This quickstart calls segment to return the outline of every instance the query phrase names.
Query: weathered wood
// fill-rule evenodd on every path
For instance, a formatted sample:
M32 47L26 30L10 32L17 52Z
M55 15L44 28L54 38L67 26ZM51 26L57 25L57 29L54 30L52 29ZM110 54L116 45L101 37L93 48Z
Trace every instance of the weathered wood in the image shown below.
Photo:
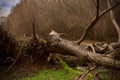
M95 65L91 66L93 67L90 66L87 70L83 72L84 73L80 75L74 80L84 80L84 79L89 72L94 70L94 68L95 70L97 66Z
M120 43L120 28L114 16L113 10L112 10L109 12L111 20L114 26L114 27L116 30L118 36L118 40ZM108 8L110 8L111 7L110 0L107 0Z
M103 54L101 54L90 52L81 47L81 45L76 44L72 41L67 40L60 37L59 33L58 33L54 31L50 32L52 33L48 33L50 34L46 37L48 42L52 44L55 44L53 45L57 47L55 48L61 48L67 51L71 54L73 54L79 57L79 58L83 58L84 59L95 63L103 66L108 67L120 68L120 61L118 60L113 59L115 58L109 57L107 55ZM113 53L112 51L111 53Z
M110 43L110 47L111 46L115 49L116 48L120 48L120 42L113 42L115 43Z
M97 9L96 7L97 13L95 17L94 17L85 29L81 37L79 37L81 38L77 40L76 43L80 44L85 38L88 34L89 31L95 26L102 16L103 16L107 13L115 8L119 5L120 5L120 2L119 2L113 6L108 8L108 9L105 10L99 13L99 0L97 2ZM119 32L118 31L118 33L119 33ZM119 34L118 35L119 37Z
M99 53L104 54L104 53L108 48L108 44L101 42L96 42L98 43L94 43L93 46L95 50L95 52Z
M50 53L49 57L47 59L50 64L55 65L53 64L58 64L59 63L59 59L61 59L67 63L67 65L69 65L71 67L75 67L80 66L85 64L83 59L80 59L79 57L68 55L63 55L56 53Z

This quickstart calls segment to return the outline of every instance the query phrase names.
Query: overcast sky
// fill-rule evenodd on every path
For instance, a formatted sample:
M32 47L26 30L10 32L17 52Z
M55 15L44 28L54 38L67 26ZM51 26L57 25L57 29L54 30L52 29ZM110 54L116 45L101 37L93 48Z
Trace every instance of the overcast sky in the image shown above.
M9 14L11 7L16 5L16 4L20 2L20 0L0 0L0 16L7 16Z

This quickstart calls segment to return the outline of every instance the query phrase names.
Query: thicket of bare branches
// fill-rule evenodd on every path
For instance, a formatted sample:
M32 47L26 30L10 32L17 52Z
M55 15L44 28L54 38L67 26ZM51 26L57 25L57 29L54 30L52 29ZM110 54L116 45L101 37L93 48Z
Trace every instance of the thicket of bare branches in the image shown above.
M53 47L61 48L67 51L68 55L72 54L72 55L76 56L76 57L88 62L92 62L95 66L86 73L82 75L84 77L88 72L94 70L97 66L101 66L106 68L111 69L114 71L120 68L120 59L119 61L120 55L119 57L120 51L120 30L119 25L118 25L116 20L117 20L113 10L111 10L117 7L120 3L120 2L111 7L111 1L107 0L107 6L104 5L106 5L106 1L100 0L95 0L97 1L91 0L92 1L84 0L75 0L77 1L69 0L39 0L41 1L35 0L30 0L32 1L26 0L22 0L21 4L20 4L15 8L14 13L9 16L8 21L6 25L6 30L11 33L16 37L20 39L23 35L28 37L32 35L32 30L34 34L32 39L33 43L31 44L32 48L30 47L31 52L34 52L32 53L33 57L35 55L33 53L36 53L38 47L33 45L35 42L37 46L37 43L39 43L39 41L36 36L35 31L35 27L38 35L39 34L38 36L43 37L49 30L53 29L56 30L48 34L46 39L48 43L45 42L44 44L50 45ZM102 39L108 43L100 42L102 43L96 43L88 45L85 45L85 46L93 48L92 51L87 50L80 44L86 37L90 39L94 39L94 40L98 39ZM78 40L79 45L78 43L77 45L75 41L72 41L62 38L60 34L56 32L63 32L69 35L65 36L69 39L75 40L81 36L81 33L83 33L82 37ZM115 41L119 40L115 43L108 44L109 42L114 40ZM18 12L20 11L18 10L24 10L22 11ZM119 78L118 74L116 76ZM104 4L100 3L104 2ZM33 3L32 5L30 4ZM106 9L103 8L105 7Z
M36 23L37 33L41 35L38 36L42 36L52 29L53 29L59 32L63 32L66 33L66 37L69 39L73 39L74 40L78 39L81 34L92 18L96 13L94 12L96 11L95 9L96 3L95 5L94 0L75 0L77 1L71 0L30 0L32 1L26 0L22 0L21 4L17 5L17 6L14 11L13 9L13 14L10 15L9 18L6 28L7 30L15 36L20 37L24 35L24 34L27 36L31 36L32 30L32 24L33 16L36 20ZM89 33L94 35L88 35L89 38L96 39L96 37L100 39L103 39L107 41L112 41L116 39L112 37L118 37L115 35L117 34L113 32L116 30L112 27L113 25L111 22L107 13L103 18L101 18L99 22ZM100 0L100 12L105 9L106 9L106 1L102 0ZM109 28L106 27L110 26L109 27ZM109 35L108 33L109 31ZM97 33L97 37L96 35Z

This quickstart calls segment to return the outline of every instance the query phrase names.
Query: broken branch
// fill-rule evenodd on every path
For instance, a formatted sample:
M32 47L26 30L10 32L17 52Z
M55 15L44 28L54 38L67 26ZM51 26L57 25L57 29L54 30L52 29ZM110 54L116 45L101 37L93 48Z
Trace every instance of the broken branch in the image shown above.
M109 67L120 68L120 61L112 58L113 57L108 57L107 55L103 54L96 53L92 52L90 52L86 50L82 47L76 44L72 41L67 40L62 38L59 36L56 35L60 35L58 33L54 31L54 33L52 31L49 35L49 36L46 37L48 42L55 45L57 48L62 48L64 50L68 51L70 55L71 54L72 54L76 56L85 60L90 61L97 64L107 67ZM115 53L113 52L115 51L111 52L111 53ZM53 34L51 34L52 32Z
M79 75L77 79L74 80L83 80L84 78L84 76L85 78L87 74L91 72L89 71L94 71L92 70L96 69L96 67L98 66L94 65L91 67L91 66L85 71L84 71L82 75Z
M115 18L114 15L114 14L112 10L108 13L110 13L110 17L113 24L116 30L118 37L118 42L120 42L120 29L118 23L117 23ZM108 8L110 8L111 7L110 2L111 1L107 0Z
M117 4L110 8L105 10L100 13L99 12L99 16L98 13L99 9L98 11L99 7L97 7L97 15L96 16L98 17L94 17L91 22L87 27L87 29L86 27L80 39L78 39L76 43L79 44L84 40L87 35L87 34L96 24L102 16L103 16L111 10L117 7L120 3L119 1ZM98 6L99 1L97 4Z

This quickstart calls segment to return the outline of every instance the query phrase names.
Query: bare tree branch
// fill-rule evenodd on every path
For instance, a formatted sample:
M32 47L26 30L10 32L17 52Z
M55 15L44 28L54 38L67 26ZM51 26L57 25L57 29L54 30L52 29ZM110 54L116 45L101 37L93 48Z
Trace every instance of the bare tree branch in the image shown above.
M111 10L115 8L119 5L120 5L120 2L118 2L118 3L111 7L103 11L99 14L99 17L101 17L105 14L109 12Z
M33 34L33 38L36 39L36 35L35 24L35 19L33 19L32 26Z
M95 65L91 66L89 66L89 67L85 72L84 70L83 74L79 75L78 78L74 79L77 80L83 80L87 75L88 74L95 69L96 69L97 66Z
M14 66L21 54L22 50L24 46L27 42L25 40L22 44L22 46L21 46L17 55L14 61L8 68L5 72L6 73Z
M100 6L99 2L101 1L97 0L96 12L96 18L100 17L99 16L99 4Z
M94 80L102 80L100 77L99 73L97 72L99 71L94 70L93 72Z
M111 9L110 13L110 17L115 28L118 36L118 42L120 42L120 28L118 24L115 19L113 11ZM108 8L110 8L111 7L110 2L111 1L107 0Z
M97 64L107 67L111 67L117 69L115 68L120 68L120 61L108 56L104 54L101 54L87 51L80 45L78 45L71 41L61 38L59 34L57 32L53 31L47 36L47 41L52 44L55 44L53 45L59 48L63 48L61 49L68 51L69 54L71 54L75 55L80 58L86 61L90 61ZM115 53L115 51L111 51L113 52L109 52L111 53Z
M78 39L76 43L79 44L84 40L88 33L96 24L102 16L103 16L111 10L117 7L120 3L119 1L117 4L116 4L112 7L105 10L100 13L99 12L99 16L97 17L98 18L94 17L91 22L87 27L87 29L86 27L80 39ZM98 9L97 11L99 11ZM96 14L98 15L98 13ZM99 8L99 7L98 6L98 8Z

